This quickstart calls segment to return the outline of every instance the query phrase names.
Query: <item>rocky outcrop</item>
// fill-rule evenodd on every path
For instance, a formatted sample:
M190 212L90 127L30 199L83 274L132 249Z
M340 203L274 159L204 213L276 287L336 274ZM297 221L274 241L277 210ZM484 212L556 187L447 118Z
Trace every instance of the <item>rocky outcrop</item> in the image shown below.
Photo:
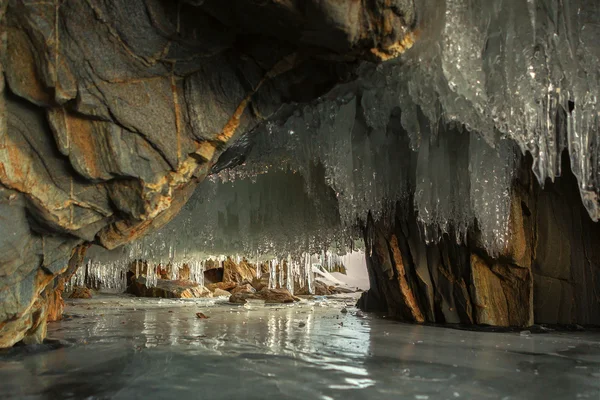
M205 286L213 292L217 290L217 289L226 291L230 291L237 286L236 283L232 282L220 282L216 283L212 283Z
M46 336L46 322L61 319L64 303L62 295L64 287L64 282L81 266L87 246L79 246L71 251L71 256L63 262L56 263L49 268L45 267L28 281L19 281L12 276L14 288L4 288L0 293L0 309L1 315L10 315L12 318L0 322L0 348L11 346L20 341L27 343L38 343ZM11 292L8 290L13 290L17 297L11 298L2 297Z
M487 254L479 240L477 231L470 232L466 243L457 245L451 231L438 242L428 244L423 240L413 210L400 210L392 227L370 220L365 229L365 241L369 245L367 261L372 288L362 296L358 304L363 310L381 311L406 321L417 322L480 324L499 326L529 326L535 323L560 324L600 324L600 257L600 248L593 244L600 242L600 226L592 222L579 197L576 180L570 171L567 157L563 161L563 176L541 189L532 174L530 158L523 161L519 176L513 186L508 240L502 252L496 255Z
M337 294L349 293L353 293L356 291L350 289L337 286L328 285L320 280L315 280L313 284L313 292L312 294L320 296L325 296ZM305 286L294 291L294 295L310 295L309 287Z
M41 314L44 290L67 266L75 246L93 242L112 249L168 222L183 206L197 185L209 172L233 138L253 128L285 103L309 101L340 81L353 78L354 61L361 59L383 60L396 56L412 44L415 15L412 0L364 2L316 1L297 2L213 1L122 0L48 1L1 0L0 5L1 36L0 45L0 137L0 255L0 347L10 346L20 340L35 341L43 337L45 326Z
M241 284L244 282L252 282L252 280L256 278L256 269L255 265L249 263L246 259L242 259L240 262L236 263L229 257L223 262L223 282L232 282L237 284Z
M270 273L264 273L259 277L261 278L257 278L255 277L252 281L252 285L257 291L261 291L264 288L268 288L270 285Z
M231 294L236 294L240 293L243 294L247 293L250 294L255 293L258 291L251 285L247 283L237 286L231 290Z
M193 298L212 297L212 293L204 286L188 281L158 279L155 286L150 286L146 284L146 278L141 276L132 281L130 285L127 288L127 292L138 297L165 298Z
M292 303L299 300L299 299L295 297L286 289L275 289L263 288L261 291L255 292L242 291L232 294L229 299L230 303L246 304L248 299L257 300L263 300L266 304L285 303Z
M225 290L224 290L217 288L213 291L213 297L230 297L231 293Z
M86 287L74 287L69 297L71 299L91 299L93 296L91 289L90 289Z

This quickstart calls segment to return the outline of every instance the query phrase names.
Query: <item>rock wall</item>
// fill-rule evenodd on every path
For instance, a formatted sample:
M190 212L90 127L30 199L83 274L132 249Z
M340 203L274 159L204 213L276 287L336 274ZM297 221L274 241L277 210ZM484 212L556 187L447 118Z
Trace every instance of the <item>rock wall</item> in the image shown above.
M383 223L369 219L364 231L371 288L359 301L359 306L365 310L385 312L404 321L527 327L533 324L569 324L600 325L600 248L595 244L600 242L600 226L591 220L581 201L575 176L571 173L567 154L563 158L563 175L541 189L531 171L531 157L523 158L520 173L513 185L510 219L510 235L503 252L494 257L487 254L480 242L477 230L470 232L466 244L457 244L450 231L439 243L428 244L424 241L413 210L399 209L395 221Z
M412 0L344 2L334 1L277 2L192 0L55 0L40 2L21 0L0 0L0 145L0 347L10 346L19 341L39 341L43 336L38 304L46 287L66 269L75 246L93 242L112 249L168 222L180 209L232 140L266 119L283 104L311 100L340 81L352 79L357 59L381 60L397 56L412 43L411 29L415 18Z

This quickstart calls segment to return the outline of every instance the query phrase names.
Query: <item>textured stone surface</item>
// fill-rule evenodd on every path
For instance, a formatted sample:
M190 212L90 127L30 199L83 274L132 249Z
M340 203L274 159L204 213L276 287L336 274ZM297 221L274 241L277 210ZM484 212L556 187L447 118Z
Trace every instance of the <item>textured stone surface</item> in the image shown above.
M230 297L231 293L225 290L224 290L217 288L213 291L213 297Z
M127 293L140 297L165 298L193 298L212 297L211 291L201 285L188 281L158 279L156 285L157 286L150 287L146 286L146 278L141 276L133 280L127 289Z
M414 322L437 322L507 326L529 326L535 323L560 324L600 324L600 258L600 226L592 222L581 202L577 189L577 183L566 158L563 161L563 176L541 189L532 175L530 159L524 159L520 174L513 187L511 213L509 227L511 234L504 250L495 257L488 256L480 243L477 232L470 232L467 244L458 244L446 235L438 244L426 244L421 240L414 213L410 210L399 210L395 227L390 228L371 220L365 229L366 242L372 244L367 259L371 286L358 303L364 310L383 311L403 320Z
M230 291L232 289L236 287L236 284L232 282L220 282L216 283L212 283L205 286L210 290L214 292L218 289L226 291Z
M244 293L256 293L256 289L249 284L247 283L237 286L231 290L231 294Z
M54 0L48 1L0 0L0 99L0 347L7 347L24 338L25 331L42 338L45 328L36 330L43 289L67 266L73 247L90 241L112 249L168 222L185 203L200 180L204 178L232 140L267 118L283 104L311 100L341 80L350 78L357 59L383 60L395 56L412 44L415 15L412 0L366 2L315 1L287 2L130 0Z
M292 303L299 300L299 299L295 297L286 289L274 289L264 288L259 291L254 293L246 292L238 292L231 295L229 301L233 303L245 304L248 299L263 300L267 303Z
M64 282L64 277L69 277L82 263L87 246L79 246L71 251L71 257L64 259L60 259L49 268L44 266L28 276L25 280L20 281L13 276L15 287L4 287L0 294L0 303L6 319L0 323L0 347L8 347L22 340L28 344L41 342L45 335L47 319L51 321L58 319L64 306L62 299L62 290ZM13 294L18 297L11 298L1 297Z
M240 284L244 282L252 282L256 277L256 267L250 264L244 259L239 262L240 263L235 263L231 258L227 258L223 263L224 267L223 276L223 282L233 282L237 284Z
M261 291L264 287L268 288L270 284L270 273L264 273L259 277L261 278L255 277L252 281L252 285L257 291Z
M91 289L90 289L86 287L74 287L69 297L71 299L91 299L93 296Z

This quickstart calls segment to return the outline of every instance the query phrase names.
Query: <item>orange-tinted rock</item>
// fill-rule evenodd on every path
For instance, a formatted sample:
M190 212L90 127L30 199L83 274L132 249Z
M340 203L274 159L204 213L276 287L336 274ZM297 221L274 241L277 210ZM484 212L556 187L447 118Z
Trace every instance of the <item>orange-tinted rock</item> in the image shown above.
M47 305L46 305L48 312L47 321L52 322L61 320L64 309L65 304L62 295L64 288L64 284L61 278L58 278L59 282L59 286L55 288L50 290L46 289L48 293L47 294Z
M163 265L161 264L156 267L156 271L157 275L160 279L164 279L167 280L171 279L171 272L169 266Z
M139 297L168 298L193 298L212 297L212 293L205 287L190 281L168 280L158 279L155 287L147 287L145 283L146 281L145 277L139 277L133 281L127 289L127 292L135 295Z
M404 302L410 311L411 315L415 322L421 323L425 321L425 317L420 309L419 305L406 277L406 271L403 258L399 247L396 235L392 235L389 245L391 250L393 260L393 264L397 272L398 285L402 296L403 296Z
M223 282L234 282L239 284L245 281L251 282L256 276L256 269L254 265L248 263L246 259L244 259L238 263L235 263L232 259L228 257L223 264L224 268L223 275Z
M490 266L480 257L475 254L471 255L472 283L471 289L474 306L475 322L479 324L485 324L497 326L530 326L533 322L532 297L532 283L528 269L497 263Z
M241 304L245 304L247 301L247 299L256 299L256 298L255 294L254 294L235 293L237 294L232 294L229 299L229 302L232 303Z
M325 283L319 281L315 281L313 285L313 294L316 295L324 296L333 294L333 293ZM296 290L295 290L294 294L297 295L309 295L311 294L307 286L305 286Z
M472 280L472 294L475 307L475 311L476 323L500 326L509 326L508 310L505 296L503 292L499 277L495 275L484 261L476 255L471 255Z
M270 289L264 288L256 294L267 303L292 303L298 299L293 296L287 289Z
M230 291L237 286L236 283L232 282L219 282L217 283L212 283L205 286L209 289L209 290L213 292L217 289L223 290L226 291Z
M261 275L267 274L270 274L270 268L269 263L264 262L266 263L260 263Z
M292 303L295 301L299 301L299 299L295 297L286 289L273 289L263 288L260 292L252 293L245 293L239 292L231 295L229 301L232 303L245 304L248 299L263 300L267 303Z
M231 291L232 294L241 293L255 293L256 291L256 289L249 284L247 283L234 287Z
M213 297L228 297L232 294L230 292L217 288L213 291Z
M69 297L69 298L74 299L90 299L94 296L92 296L92 292L89 288L83 287L75 287Z
M252 285L257 291L261 291L262 289L266 287L268 288L270 283L270 274L268 273L263 273L259 280L259 278L254 278L252 281Z
M188 264L183 264L183 265L180 269L179 267L178 275L178 279L181 280L190 280L191 273L190 268Z

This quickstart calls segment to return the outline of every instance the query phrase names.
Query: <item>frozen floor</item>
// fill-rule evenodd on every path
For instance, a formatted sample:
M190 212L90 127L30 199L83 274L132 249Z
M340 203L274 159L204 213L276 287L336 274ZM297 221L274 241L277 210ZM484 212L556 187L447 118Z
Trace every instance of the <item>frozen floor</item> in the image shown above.
M91 300L68 301L67 320L49 325L49 337L59 339L61 343L0 351L0 398L95 399L109 398L124 399L144 398L203 399L264 399L269 398L334 399L600 399L600 332L582 332L533 334L473 332L433 327L408 325L369 316L362 318L352 306L343 314L344 299L304 302L290 306L233 306L218 300L162 300L107 296L99 296ZM198 319L195 312L203 312L209 319ZM348 305L354 304L354 299L346 298Z

